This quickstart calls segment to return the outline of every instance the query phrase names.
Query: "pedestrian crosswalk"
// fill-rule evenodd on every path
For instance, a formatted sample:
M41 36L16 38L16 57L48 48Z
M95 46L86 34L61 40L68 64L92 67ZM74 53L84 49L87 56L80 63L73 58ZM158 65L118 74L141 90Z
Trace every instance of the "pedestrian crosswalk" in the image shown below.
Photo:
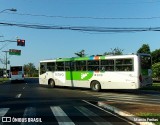
M59 124L60 125L66 125L64 124L69 125L75 125L73 122L62 109L58 106L52 106L50 107Z
M17 107L17 112L15 109L9 108L0 108L0 125L7 125L10 123L15 123L21 125L38 125L54 124L59 125L104 125L116 125L118 122L124 124L122 125L126 124L122 119L114 118L116 116L113 116L97 109L92 108L94 107L89 107L88 105L70 106L71 105L66 106L62 105L63 106L57 106L51 105L53 106L41 107L26 107L19 109Z
M9 108L0 108L0 116L3 116L8 112ZM0 117L0 121L2 118L3 117Z
M160 105L160 96L151 95L135 94L137 95L133 94L117 93L97 93L86 91L82 91L82 92L92 96L97 97L100 99L102 99L108 101L114 101L121 102L132 103L151 105L149 104L156 105Z

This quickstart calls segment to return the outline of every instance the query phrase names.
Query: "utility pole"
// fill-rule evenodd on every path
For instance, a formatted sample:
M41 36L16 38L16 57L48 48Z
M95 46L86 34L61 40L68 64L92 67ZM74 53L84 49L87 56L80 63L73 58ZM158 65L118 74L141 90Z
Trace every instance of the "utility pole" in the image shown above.
M6 67L6 78L8 74L7 73L7 68L8 60L7 56L9 51L1 51L6 53L5 63Z

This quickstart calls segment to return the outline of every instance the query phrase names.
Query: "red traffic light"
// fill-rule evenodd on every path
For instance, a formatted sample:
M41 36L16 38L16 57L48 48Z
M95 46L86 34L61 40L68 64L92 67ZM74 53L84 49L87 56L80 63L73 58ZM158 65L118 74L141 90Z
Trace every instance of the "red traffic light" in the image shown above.
M25 40L17 39L17 46L25 46Z
M25 46L25 40L21 40L21 45L24 46Z

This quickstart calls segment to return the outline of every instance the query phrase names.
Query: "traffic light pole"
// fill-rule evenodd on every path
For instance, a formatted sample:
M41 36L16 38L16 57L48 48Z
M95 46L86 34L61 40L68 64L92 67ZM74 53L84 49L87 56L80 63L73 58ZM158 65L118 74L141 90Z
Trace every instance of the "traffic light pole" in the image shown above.
M10 40L6 40L0 41L1 42L17 42L17 46L25 46L25 40L19 39L17 39L17 41ZM6 53L5 65L6 63L6 78L8 74L7 73L7 66L8 62L7 55L9 51L1 51ZM0 50L2 49L1 47Z

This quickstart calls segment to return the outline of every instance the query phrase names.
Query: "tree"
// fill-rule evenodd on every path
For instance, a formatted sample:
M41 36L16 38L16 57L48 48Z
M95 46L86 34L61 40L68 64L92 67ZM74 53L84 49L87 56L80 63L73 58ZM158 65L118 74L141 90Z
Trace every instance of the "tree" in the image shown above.
M156 63L160 62L160 49L157 49L151 53L152 57L152 62L153 64Z
M113 49L112 48L110 52L106 52L102 55L123 55L123 50L118 48L118 47Z
M139 53L145 53L150 54L151 52L150 53L150 48L148 44L143 44L141 48L138 48L140 49L136 52Z
M79 56L77 57L82 57L86 56L85 51L86 50L80 50L82 51L75 53L75 55Z
M156 63L152 65L153 75L152 73L153 77L154 78L160 79L160 62Z
M29 76L29 77L33 77L36 73L38 76L38 73L33 63L29 63L24 65L24 70L25 74Z

